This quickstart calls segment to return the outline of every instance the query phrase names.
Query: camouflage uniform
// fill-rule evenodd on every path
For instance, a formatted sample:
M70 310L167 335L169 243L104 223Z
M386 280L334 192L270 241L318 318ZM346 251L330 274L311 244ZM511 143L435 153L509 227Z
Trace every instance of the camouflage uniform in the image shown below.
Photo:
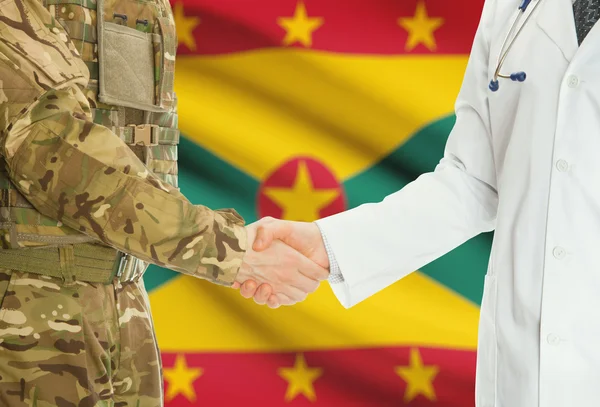
M0 330L0 406L162 406L162 383L159 358L146 293L140 277L149 262L224 285L233 284L247 244L242 219L232 210L213 211L190 203L177 189L177 113L173 82L176 42L174 23L168 0L0 0Z

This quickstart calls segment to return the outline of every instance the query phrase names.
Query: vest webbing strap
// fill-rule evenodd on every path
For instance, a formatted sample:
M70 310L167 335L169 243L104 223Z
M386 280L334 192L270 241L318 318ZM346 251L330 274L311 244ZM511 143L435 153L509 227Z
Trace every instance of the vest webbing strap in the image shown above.
M148 138L152 140L154 145L158 144L165 145L177 145L179 142L180 133L178 129L147 125L142 125L137 127L131 126L113 128L114 131L126 144L133 145L141 141L145 141L136 136L140 128L143 128L148 134ZM144 144L148 146L149 142Z
M68 280L72 279L84 282L108 284L112 283L114 279L118 275L121 257L118 251L112 248L93 244L79 244L63 247L26 248L9 250L0 250L0 268L3 268Z

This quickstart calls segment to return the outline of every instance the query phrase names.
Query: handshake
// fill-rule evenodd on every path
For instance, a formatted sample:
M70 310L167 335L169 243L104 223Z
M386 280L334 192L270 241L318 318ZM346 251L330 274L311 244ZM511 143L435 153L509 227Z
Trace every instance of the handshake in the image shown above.
M292 305L302 301L319 287L320 282L329 278L329 261L319 228L315 223L285 221L267 217L246 227L248 242L248 247L244 260L233 285L233 289L240 289L241 295L247 298L253 298L257 304L266 304L271 308L277 308L282 305Z

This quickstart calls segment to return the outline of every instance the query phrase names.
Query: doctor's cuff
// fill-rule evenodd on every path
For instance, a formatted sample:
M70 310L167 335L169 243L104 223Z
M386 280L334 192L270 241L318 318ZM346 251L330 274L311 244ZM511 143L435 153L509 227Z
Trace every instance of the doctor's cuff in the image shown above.
M320 227L319 227L328 258L330 267L330 275L327 281L331 284L339 284L345 282L344 278L338 263L333 253L331 246L330 246L326 237Z

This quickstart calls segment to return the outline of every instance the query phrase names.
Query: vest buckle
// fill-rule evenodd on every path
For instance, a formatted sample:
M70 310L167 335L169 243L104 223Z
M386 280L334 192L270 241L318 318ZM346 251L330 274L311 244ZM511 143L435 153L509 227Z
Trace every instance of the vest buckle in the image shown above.
M139 265L139 259L126 253L120 252L119 250L115 264L116 271L114 275L116 279L123 283L132 282L136 280L141 274L138 269Z
M133 128L131 145L142 145L148 147L154 146L158 145L157 135L158 131L158 126L153 124L144 124L140 125L128 125Z

